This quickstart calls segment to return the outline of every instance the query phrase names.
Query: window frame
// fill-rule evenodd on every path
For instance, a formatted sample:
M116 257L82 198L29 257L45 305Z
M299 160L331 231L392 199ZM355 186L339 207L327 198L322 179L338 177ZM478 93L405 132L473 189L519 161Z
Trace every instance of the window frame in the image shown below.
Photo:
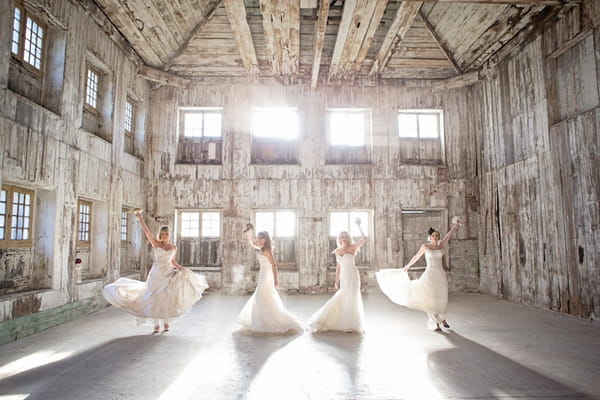
M35 196L35 192L33 189L29 189L18 186L7 184L3 184L0 189L7 192L6 203L6 208L4 216L5 219L4 224L4 229L5 239L0 239L0 248L10 249L15 248L29 248L33 246L34 213ZM12 212L13 202L13 193L16 192L30 195L29 216L28 239L10 239L12 228L12 220L13 216Z
M257 213L273 213L273 232L268 232L272 241L276 243L279 241L283 241L294 242L294 249L293 260L285 260L281 257L281 253L276 255L276 261L278 266L290 269L297 267L297 254L296 243L298 239L298 210L286 208L284 209L277 209L270 208L266 209L256 209L252 210L252 219L255 229L254 235L256 236L261 230L259 226L257 226ZM277 222L276 213L291 212L294 214L295 221L294 232L294 236L280 236L276 235L277 229Z
M38 78L42 78L45 70L45 62L47 46L48 30L49 30L47 24L43 23L41 19L34 14L30 13L25 7L23 3L19 1L14 6L11 21L11 28L10 51L12 58ZM27 18L31 19L33 23L37 24L41 28L43 33L40 60L40 67L39 69L34 65L25 60L25 46L27 30ZM13 38L15 18L15 11L17 8L21 14L21 19L19 22L19 32L18 53L16 54L12 52L13 42Z
M398 137L401 140L409 140L432 141L438 141L443 142L444 128L444 109L398 109L397 119ZM419 127L419 115L437 115L437 137L421 137L421 133ZM413 115L417 116L417 137L409 136L402 136L401 134L402 130L400 124L400 116L404 114L405 115Z
M332 213L348 213L349 222L349 229L348 230L355 243L361 236L352 236L351 227L354 223L350 214L355 213L366 213L368 223L366 235L369 240L361 247L368 250L368 257L363 264L357 257L356 266L360 269L370 269L373 264L374 225L373 220L374 211L372 209L360 208L355 208L351 209L329 209L327 212L327 234L329 246L331 246L332 239L336 244L336 246L329 251L333 251L337 246L337 241L338 232L334 235L331 234L332 224ZM334 268L337 263L335 254L332 253L332 255L329 259L329 269Z
M104 75L100 70L90 63L91 62L86 61L85 65L84 84L84 96L83 103L84 109L92 114L97 117L101 113L98 107L101 102L102 90L102 82ZM91 105L87 102L89 86L88 85L88 71L90 71L97 75L98 79L95 99L96 103L95 107Z
M179 107L179 124L180 138L187 141L210 141L223 140L223 107ZM203 116L202 131L202 136L186 136L185 116L189 114L200 114ZM221 118L220 136L205 136L204 121L204 114L219 114Z
M328 146L339 148L368 148L371 144L371 109L365 108L329 108L326 110L327 114L327 130ZM356 114L363 115L364 118L363 123L363 144L356 146L348 144L336 144L332 143L332 135L333 133L331 117L335 113Z
M177 238L190 239L196 239L200 240L205 239L223 239L222 222L222 214L221 210L217 209L177 209ZM203 236L203 217L202 219L204 213L214 213L219 215L219 232L218 236ZM183 235L182 232L183 224L182 217L184 213L194 214L198 214L198 230L196 235Z
M217 106L207 106L205 107L179 107L178 112L178 118L177 131L178 129L177 163L185 164L222 165L223 159L223 144L225 132L223 126L223 107ZM203 114L202 136L186 136L185 119L188 114ZM205 136L204 127L204 114L219 114L221 119L220 136ZM211 158L212 151L214 153Z
M120 228L121 247L125 247L128 246L129 238L129 214L128 209L124 208L121 210L120 225L121 230ZM125 238L122 237L125 236Z
M88 200L82 199L78 199L77 206L77 218L76 241L76 247L82 249L91 247L92 232L93 210L93 202ZM81 226L81 206L86 204L89 208L89 220L87 224L87 228L88 240L80 240Z

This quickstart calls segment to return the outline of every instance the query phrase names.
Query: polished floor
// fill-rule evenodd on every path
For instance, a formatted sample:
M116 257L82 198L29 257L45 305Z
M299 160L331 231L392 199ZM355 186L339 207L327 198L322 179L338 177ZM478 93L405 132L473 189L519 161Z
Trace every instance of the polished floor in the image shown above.
M289 336L254 336L236 331L235 316L248 297L208 294L194 306L193 310L174 324L170 332L151 336L151 328L136 326L128 315L110 308L13 343L0 346L0 399L86 400L219 399L371 399L600 399L600 328L598 324L478 294L451 294L448 317L451 328L441 333L427 331L425 314L394 305L381 295L364 295L367 331L362 335L338 333L316 334L305 333ZM290 310L304 321L327 300L328 296L285 296L284 301Z

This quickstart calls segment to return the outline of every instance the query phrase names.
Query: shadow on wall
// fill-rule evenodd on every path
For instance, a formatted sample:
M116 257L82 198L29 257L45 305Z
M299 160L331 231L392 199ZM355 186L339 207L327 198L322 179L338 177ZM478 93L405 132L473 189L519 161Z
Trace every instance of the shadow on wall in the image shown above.
M437 351L430 353L427 360L428 367L437 379L433 380L438 387L439 392L444 394L450 398L463 396L468 393L468 398L497 399L520 398L585 400L594 398L575 389L531 369L453 332L442 333L453 347L452 349Z

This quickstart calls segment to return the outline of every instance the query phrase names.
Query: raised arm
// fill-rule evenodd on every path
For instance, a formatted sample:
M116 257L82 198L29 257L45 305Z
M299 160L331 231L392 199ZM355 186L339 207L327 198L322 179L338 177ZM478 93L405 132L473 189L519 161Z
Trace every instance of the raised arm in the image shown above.
M142 211L137 209L134 213L137 215L138 219L139 220L143 231L145 235L150 242L153 247L157 247L158 246L158 242L146 224L144 220L141 215Z
M261 249L256 239L253 235L253 225L249 223L250 224L246 224L246 228L244 232L249 243L252 247L259 250Z
M457 231L458 227L462 225L462 224L459 219L452 227L450 230L440 242L439 246L441 247L445 247L447 243L448 243L455 232Z
M409 263L404 266L403 269L406 271L408 271L413 264L416 263L425 252L427 249L426 245L424 243L420 248L418 252L413 257L409 262Z
M361 227L361 221L358 217L355 221L356 224L359 230L361 235L361 239L355 243L355 248L358 249L364 245L368 240L368 238L364 233Z

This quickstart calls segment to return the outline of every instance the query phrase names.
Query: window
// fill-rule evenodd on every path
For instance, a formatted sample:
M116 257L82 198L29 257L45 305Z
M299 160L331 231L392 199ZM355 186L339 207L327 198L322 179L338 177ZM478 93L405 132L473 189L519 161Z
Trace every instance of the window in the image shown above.
M121 241L122 245L126 245L128 240L128 214L127 210L122 210L121 215L120 221L121 231Z
M370 111L363 109L330 109L328 112L328 133L329 143L327 157L327 162L331 164L366 164L370 163L370 137L371 133L370 124Z
M263 107L253 109L251 121L251 132L254 137L261 138L265 138L289 140L297 139L299 135L299 118L297 108L293 107Z
M363 110L329 110L329 134L330 144L334 146L349 146L354 147L361 146L365 146L367 139L368 118L367 111Z
M80 200L78 202L78 220L77 243L77 247L90 247L91 227L91 219L92 203L88 201Z
M251 134L253 139L251 159L252 163L263 164L297 164L297 140L299 136L300 128L298 108L294 107L257 107L252 110L251 119Z
M217 164L221 164L222 160L222 108L218 107L207 107L203 108L181 108L179 122L179 162L184 163Z
M440 138L442 127L442 110L400 110L398 116L399 134L401 138L436 139Z
M337 247L337 238L340 232L344 231L348 232L355 242L361 238L360 232L355 222L357 219L361 219L361 228L366 236L370 236L371 226L370 228L371 212L367 210L352 210L350 211L333 211L329 213L329 220L330 252L333 252ZM370 265L370 247L372 242L372 238L368 243L362 246L357 256L356 261L356 265ZM332 253L332 266L336 263L335 255Z
M134 121L135 123L134 114L135 110L133 101L128 98L125 103L124 122L124 150L126 153L133 154L134 152Z
M296 212L289 210L282 210L272 211L263 210L259 211L255 211L254 220L255 230L255 234L262 231L267 231L275 245L275 255L277 262L280 266L287 267L295 266L296 256L295 246L296 242Z
M44 36L45 28L38 20L31 16L20 7L15 7L13 18L12 45L12 52L13 56L23 61L34 68L39 72L42 68Z
M95 111L97 110L99 97L100 73L88 65L86 72L85 100L85 104L90 108Z
M221 263L220 254L221 241L220 236L221 212L214 210L183 210L178 212L178 240L180 264L187 266L198 267L220 268Z
M34 197L34 191L13 186L3 185L0 191L0 247L5 248L13 248L30 247L32 244L32 209Z

